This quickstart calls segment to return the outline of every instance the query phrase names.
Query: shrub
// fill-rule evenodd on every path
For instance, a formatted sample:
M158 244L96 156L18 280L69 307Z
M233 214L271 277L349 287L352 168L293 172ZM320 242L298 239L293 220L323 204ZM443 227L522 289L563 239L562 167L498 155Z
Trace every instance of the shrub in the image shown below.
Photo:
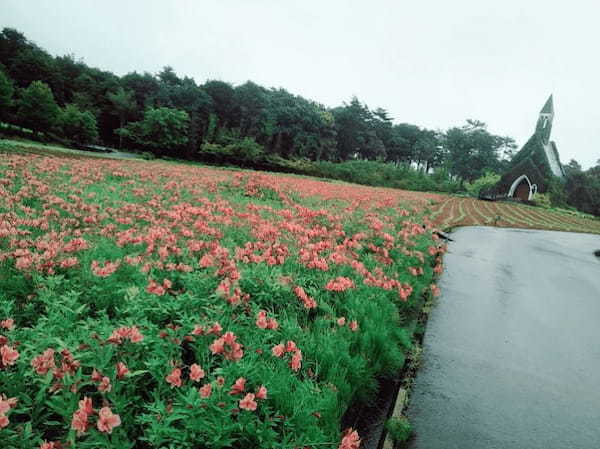
M481 192L490 189L496 185L500 181L501 177L500 175L493 173L487 172L486 174L470 183L465 183L464 186L469 195L473 197L478 198Z
M390 418L386 423L385 427L388 432L394 443L402 443L408 441L412 434L412 428L407 417L400 417Z
M533 199L534 204L537 206L548 209L552 207L550 196L548 193L536 193Z
M82 111L75 105L70 104L60 111L57 123L58 131L65 137L71 141L82 144L91 143L98 139L98 132L96 118L90 111Z

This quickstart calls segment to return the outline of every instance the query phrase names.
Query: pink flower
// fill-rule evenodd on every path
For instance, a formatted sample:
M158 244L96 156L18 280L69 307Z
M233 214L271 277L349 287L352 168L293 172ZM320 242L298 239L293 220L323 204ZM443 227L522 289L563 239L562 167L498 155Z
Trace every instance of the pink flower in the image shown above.
M190 379L195 382L196 382L205 377L205 372L201 367L200 365L196 364L192 364L190 367Z
M109 407L102 407L99 412L99 418L97 423L97 427L99 431L111 434L113 429L121 424L120 416L117 414L113 414Z
M91 266L92 271L94 275L101 277L107 277L114 273L118 269L120 265L120 261L112 262L106 261L102 267L97 261L92 261Z
M337 277L337 278L328 282L325 287L326 290L333 291L342 292L351 288L355 287L354 281L346 277Z
M138 343L142 341L144 337L136 326L132 326L130 329L129 338L132 343Z
M305 308L310 309L315 308L317 305L316 301L311 297L307 295L303 288L299 286L295 286L294 291L295 295L302 301Z
M199 336L204 334L204 329L199 325L195 325L195 326L191 333L193 335Z
M89 426L88 417L89 415L83 409L79 409L74 412L72 417L72 421L71 426L72 429L77 431L77 434L80 435L84 434L87 430Z
M286 350L286 352L293 352L297 350L297 346L294 341L288 341L285 348Z
M441 291L437 285L435 284L431 284L430 289L431 287L432 295L435 297L439 296L441 292Z
M84 397L84 399L80 400L78 406L79 404L79 409L88 415L90 415L94 413L92 399L88 397Z
M356 331L358 330L359 326L356 320L354 320L350 322L349 325L350 330L355 332Z
M251 411L252 411L256 410L257 406L257 402L253 399L255 399L255 395L252 393L248 393L244 398L239 401L239 405L240 409Z
M344 433L344 435L338 449L359 449L360 445L360 441L361 441L357 432L351 428L348 428Z
M55 442L50 442L44 441L39 447L39 449L58 449L57 443Z
M256 326L262 329L269 329L276 330L279 326L276 320L272 318L267 318L267 312L261 309L257 315Z
M302 355L300 350L298 350L293 354L292 359L290 362L290 366L293 371L298 371L301 367Z
M246 381L244 378L240 377L235 382L231 389L229 394L231 395L235 395L240 394L245 391L245 385Z
M10 409L16 406L17 402L17 398L8 398L4 395L0 395L0 415L3 415L7 414Z
M181 369L179 368L174 368L170 374L166 376L166 381L173 387L181 387L182 383L181 376Z
M237 337L231 332L227 332L221 337L213 341L209 348L213 354L222 354L226 360L234 361L238 361L242 358L244 353L242 349L242 345L236 341Z
M345 325L346 319L345 317L341 317L337 319L337 323L340 327Z
M263 400L267 399L267 390L265 386L261 385L257 391L255 396L257 400L258 399Z
M222 329L221 325L217 322L215 322L211 327L207 333L215 335L220 335L223 329Z
M160 296L164 295L166 293L166 289L155 281L154 280L150 280L148 285L146 289L147 292L155 295Z
M3 414L0 414L0 429L1 429L8 426L10 422L7 416Z
M0 328L3 328L7 330L12 330L14 327L14 320L12 319L6 319L1 321L0 322Z
M281 357L284 355L285 351L285 346L282 344L278 344L272 348L272 352L275 357Z
M258 313L256 321L256 326L261 329L266 329L268 325L267 319L266 316L267 315L266 311L262 310L261 309Z
M212 385L209 383L208 383L204 385L199 389L200 396L203 398L207 398L211 396L212 390Z
M138 343L142 341L144 337L140 332L136 325L131 327L123 327L115 329L106 341L111 342L109 343L119 344L123 343L123 340L129 340L133 343Z
M121 379L130 372L127 366L122 362L118 362L116 366L116 374L118 379Z
M5 345L0 347L0 351L1 359L0 368L9 366L14 365L16 361L19 357L19 353L14 349L9 346Z
M103 392L109 392L112 390L112 386L109 378L105 376L101 378L100 384L98 387L98 391Z

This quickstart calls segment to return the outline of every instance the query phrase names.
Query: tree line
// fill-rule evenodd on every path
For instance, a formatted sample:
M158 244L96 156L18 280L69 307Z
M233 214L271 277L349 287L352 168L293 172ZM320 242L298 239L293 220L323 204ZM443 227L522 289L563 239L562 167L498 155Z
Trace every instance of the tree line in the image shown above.
M483 123L475 121L442 132L407 123L394 123L388 112L381 108L371 109L355 97L340 106L331 108L279 88L266 88L251 81L236 86L221 80L207 80L201 85L188 76L181 77L170 67L165 67L157 74L132 72L120 77L110 72L91 67L70 55L53 57L15 29L4 28L0 36L0 90L1 120L33 130L37 134L52 134L80 144L93 143L147 151L155 155L220 162L245 163L267 159L322 161L338 162L358 159L410 165L428 172L433 168L443 167L453 176L468 182L488 172L501 170L515 145L512 138L492 135Z
M171 67L165 67L157 74L132 72L121 76L89 66L71 55L53 57L14 28L4 28L0 34L0 122L31 130L33 137L63 141L74 145L97 144L146 152L150 155L297 172L369 184L420 190L458 191L477 180L483 185L508 166L516 148L513 138L491 134L484 123L473 119L444 131L428 129L409 123L396 123L384 108L371 109L355 97L337 107L329 107L279 88L266 88L251 81L235 86L222 80L208 80L199 85L193 78L178 75ZM563 206L567 204L600 216L600 165L584 172L575 160L566 165L567 181L552 197L553 204ZM436 174L426 176L433 168Z

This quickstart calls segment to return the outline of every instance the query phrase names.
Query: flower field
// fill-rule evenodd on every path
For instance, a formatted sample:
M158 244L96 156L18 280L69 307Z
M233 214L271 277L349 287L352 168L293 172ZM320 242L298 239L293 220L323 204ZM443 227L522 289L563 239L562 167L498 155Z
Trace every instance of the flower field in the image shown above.
M352 429L340 430L341 417L348 408L370 398L380 377L398 373L410 344L412 326L426 298L437 293L433 275L441 272L444 247L437 241L426 215L432 202L443 203L443 196L348 185L296 177L214 169L164 162L129 161L7 152L0 154L0 438L2 449L103 448L358 448L360 436Z

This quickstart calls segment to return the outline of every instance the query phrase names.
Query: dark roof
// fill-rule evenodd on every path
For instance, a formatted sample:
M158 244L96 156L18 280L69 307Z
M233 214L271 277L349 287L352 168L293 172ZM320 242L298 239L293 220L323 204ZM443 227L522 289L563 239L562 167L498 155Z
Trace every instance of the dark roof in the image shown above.
M548 113L552 114L554 113L553 104L553 95L551 94L540 112L541 113Z

